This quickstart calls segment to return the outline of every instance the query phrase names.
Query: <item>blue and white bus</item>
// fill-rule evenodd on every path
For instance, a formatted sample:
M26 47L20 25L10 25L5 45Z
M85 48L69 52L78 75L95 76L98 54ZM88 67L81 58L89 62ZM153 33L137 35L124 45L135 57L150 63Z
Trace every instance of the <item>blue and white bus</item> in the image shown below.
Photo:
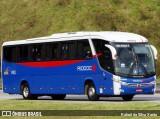
M109 32L103 31L101 32L76 32L55 34L50 36L16 41L11 41L3 43L2 48L2 85L4 93L15 94L21 94L24 99L36 99L40 96L51 96L52 99L61 100L65 98L67 94L87 94L89 100L94 101L99 100L100 97L111 97L115 96L120 97L125 101L129 101L132 100L133 96L139 94L154 94L156 89L155 60L157 57L157 51L155 47L149 44L147 39L143 36L131 33L121 32Z

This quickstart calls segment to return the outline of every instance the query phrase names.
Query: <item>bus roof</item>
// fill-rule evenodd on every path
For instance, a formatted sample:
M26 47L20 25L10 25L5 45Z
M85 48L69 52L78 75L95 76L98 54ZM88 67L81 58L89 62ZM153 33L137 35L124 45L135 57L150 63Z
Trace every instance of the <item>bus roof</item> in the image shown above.
M132 33L124 32L108 31L91 32L86 32L80 31L82 32L74 32L62 33L54 34L50 36L34 38L32 38L24 40L11 41L5 42L4 41L3 46L8 45L24 44L37 43L43 42L60 41L72 40L85 39L91 38L98 39L103 39L110 42L136 42L134 43L138 42L139 43L144 42L148 42L148 40L144 37L140 35Z

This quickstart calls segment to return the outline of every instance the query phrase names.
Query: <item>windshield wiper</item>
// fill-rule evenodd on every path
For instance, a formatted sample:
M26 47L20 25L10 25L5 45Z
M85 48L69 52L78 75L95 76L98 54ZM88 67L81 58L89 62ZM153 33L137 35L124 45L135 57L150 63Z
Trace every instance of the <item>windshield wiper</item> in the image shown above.
M133 57L134 60L133 60L133 63L132 66L130 67L129 74L131 76L132 74L131 75L132 71L133 71L134 65L138 69L138 60L136 55L134 51L134 49L132 49ZM132 47L133 48L133 46ZM138 73L140 73L138 72ZM139 75L139 74L138 75Z
M150 76L148 72L145 67L144 67L142 63L139 62L139 66L140 64L142 68L146 74L147 77Z

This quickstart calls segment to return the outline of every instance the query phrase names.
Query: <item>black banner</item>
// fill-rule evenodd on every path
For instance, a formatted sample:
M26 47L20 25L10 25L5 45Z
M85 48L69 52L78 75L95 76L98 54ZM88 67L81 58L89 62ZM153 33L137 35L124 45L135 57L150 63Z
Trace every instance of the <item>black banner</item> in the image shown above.
M1 110L0 116L147 116L145 117L150 116L160 116L160 110Z

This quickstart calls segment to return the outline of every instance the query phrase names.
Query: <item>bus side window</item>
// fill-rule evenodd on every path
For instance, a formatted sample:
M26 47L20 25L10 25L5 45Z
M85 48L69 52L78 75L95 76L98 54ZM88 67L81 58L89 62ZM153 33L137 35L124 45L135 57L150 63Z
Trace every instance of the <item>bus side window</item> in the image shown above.
M29 45L24 45L23 48L23 56L22 61L28 61L29 59L29 54L28 49L29 51Z
M7 61L12 62L16 62L17 58L15 57L17 57L16 54L16 46L10 46L8 47L4 47L4 59Z
M59 43L53 43L52 48L52 54L51 55L53 56L51 56L53 60L55 60L59 59Z
M28 56L28 52L29 46L27 45L21 45L17 46L17 62L21 62L28 61L29 60Z
M37 45L32 45L31 48L31 59L34 61L39 61L43 60L43 51L42 53L43 49L43 45L39 44Z
M92 54L90 46L88 40L83 40L85 41L78 41L77 45L78 47L78 52L77 50L78 58L81 59L88 59L92 58Z
M23 46L17 46L17 62L19 62L23 61Z
M113 63L112 56L111 52L109 48L105 47L105 44L110 44L108 43L110 42L99 39L92 39L92 41L93 41L96 52L98 55L100 53L101 54L98 58L100 66L105 70L109 72L113 73L114 71Z
M48 45L48 42L45 46L45 60L58 60L59 58L59 43L49 43Z
M61 59L68 59L68 44L64 43L62 43L61 46Z
M83 55L83 51L82 53L83 46L82 42L78 42L77 45L77 57L78 59L82 59Z
M114 70L113 67L112 55L110 49L106 47L104 47L102 54L102 59L100 60L102 60L100 64L101 64L101 66L109 72L113 73Z
M75 42L72 42L68 41L61 44L61 59L76 59L76 49Z
M76 59L76 49L75 42L71 42L67 45L69 46L68 50L69 54L68 55L68 59Z
M45 58L46 62L47 60L51 60L52 58L52 44L47 43L45 46Z

